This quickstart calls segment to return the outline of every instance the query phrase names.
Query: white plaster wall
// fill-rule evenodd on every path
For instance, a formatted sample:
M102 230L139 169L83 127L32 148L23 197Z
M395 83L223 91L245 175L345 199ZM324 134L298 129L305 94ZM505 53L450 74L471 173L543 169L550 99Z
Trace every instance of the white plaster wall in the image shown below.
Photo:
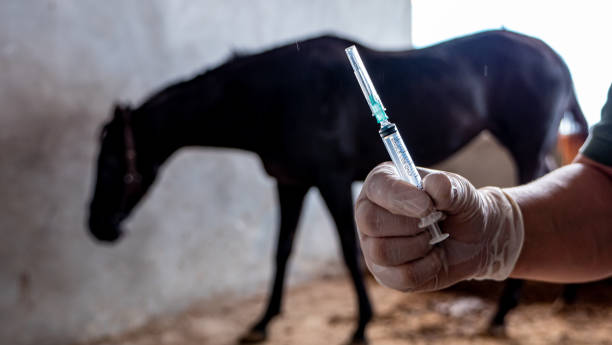
M285 1L281 0L252 1L122 0L5 0L0 2L0 236L0 344L64 344L120 331L139 325L154 315L178 311L194 301L229 294L248 294L264 291L270 279L276 235L277 211L273 181L265 175L255 155L236 151L203 149L182 151L168 163L157 186L128 222L129 234L116 246L96 245L85 232L85 210L91 192L98 131L116 100L140 103L147 94L173 80L191 76L198 71L221 63L234 50L255 51L328 31L343 34L381 48L402 48L410 43L410 0L390 0L383 2L344 0ZM335 233L315 191L308 196L291 272L291 281L303 280L324 270L341 271Z

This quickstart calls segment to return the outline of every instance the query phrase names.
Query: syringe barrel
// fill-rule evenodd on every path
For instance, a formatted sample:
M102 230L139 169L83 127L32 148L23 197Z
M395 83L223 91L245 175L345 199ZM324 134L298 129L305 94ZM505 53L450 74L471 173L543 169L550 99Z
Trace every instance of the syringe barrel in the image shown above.
M423 190L423 186L421 178L396 126L392 123L389 123L380 129L379 133L392 160L395 165L398 172L402 178L418 188Z
M422 180L414 163L395 124L385 121L379 133L392 160L402 179L422 190L423 186ZM441 231L437 223L442 216L441 212L436 211L431 213L427 216L422 218L419 225L427 229L431 235L430 244L433 245L443 241L450 236Z

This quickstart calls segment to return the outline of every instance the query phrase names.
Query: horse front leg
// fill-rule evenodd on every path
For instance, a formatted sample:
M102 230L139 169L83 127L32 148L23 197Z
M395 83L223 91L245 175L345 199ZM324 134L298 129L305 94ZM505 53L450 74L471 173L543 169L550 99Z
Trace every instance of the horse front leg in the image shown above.
M519 304L520 299L520 295L524 281L520 279L513 279L511 278L506 280L502 293L498 301L497 310L490 322L486 332L489 335L495 337L506 337L505 319L508 313Z
M311 186L303 185L291 185L278 183L277 187L280 210L280 222L275 264L275 275L272 287L272 291L269 297L267 307L263 315L240 340L241 343L252 343L264 341L267 337L267 327L270 321L281 312L282 298L286 269L287 265L292 249L297 226L303 203L304 197Z
M362 344L367 344L365 333L366 326L372 318L373 314L372 308L363 279L362 271L359 264L359 257L360 253L358 249L351 191L351 180L347 178L329 179L317 185L335 222L343 254L343 258L351 277L357 297L359 316L357 326L349 343L353 345Z

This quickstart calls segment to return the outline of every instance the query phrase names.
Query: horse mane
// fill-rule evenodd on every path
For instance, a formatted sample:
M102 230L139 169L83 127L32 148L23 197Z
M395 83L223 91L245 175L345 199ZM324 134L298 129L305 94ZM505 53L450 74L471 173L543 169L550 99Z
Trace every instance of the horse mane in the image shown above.
M166 85L146 97L146 98L139 108L144 108L158 104L164 100L170 95L176 92L183 90L194 82L196 82L216 73L221 73L228 69L235 68L252 59L263 55L276 53L280 50L289 48L287 44L280 44L275 47L261 50L250 51L246 49L241 49L233 48L226 59L216 66L206 68L190 78L181 79L168 82ZM339 37L330 33L327 33L320 36L308 38L301 40L292 41L296 50L300 50L303 45L308 45L311 41L320 40L341 40L345 41L347 46L354 43L346 38Z

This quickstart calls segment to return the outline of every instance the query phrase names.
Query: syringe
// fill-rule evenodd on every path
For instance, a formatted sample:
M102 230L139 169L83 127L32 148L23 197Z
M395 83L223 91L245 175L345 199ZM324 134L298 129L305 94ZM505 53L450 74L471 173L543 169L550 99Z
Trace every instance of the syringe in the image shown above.
M395 124L389 122L383 105L364 66L356 47L354 45L345 49L347 55L363 93L370 107L372 114L380 125L379 133L392 160L401 177L418 188L422 190L423 186L421 178ZM435 211L420 220L419 227L423 228L427 228L431 236L430 244L435 244L441 242L446 239L449 235L441 232L437 222L443 215L440 211Z

